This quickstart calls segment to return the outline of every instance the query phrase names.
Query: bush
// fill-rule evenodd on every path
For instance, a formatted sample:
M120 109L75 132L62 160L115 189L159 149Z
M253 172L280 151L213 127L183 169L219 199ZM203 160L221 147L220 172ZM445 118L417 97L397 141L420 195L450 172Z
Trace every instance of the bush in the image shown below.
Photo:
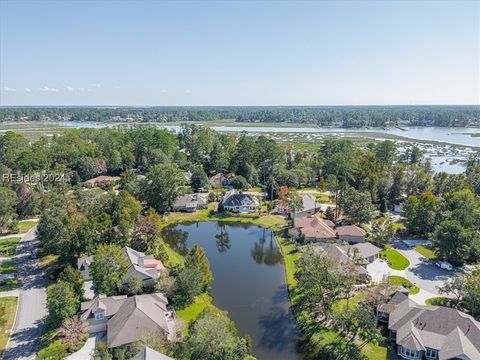
M39 351L37 358L37 360L42 360L63 359L66 355L67 357L67 351L64 345L59 341L56 341L52 343L47 347Z

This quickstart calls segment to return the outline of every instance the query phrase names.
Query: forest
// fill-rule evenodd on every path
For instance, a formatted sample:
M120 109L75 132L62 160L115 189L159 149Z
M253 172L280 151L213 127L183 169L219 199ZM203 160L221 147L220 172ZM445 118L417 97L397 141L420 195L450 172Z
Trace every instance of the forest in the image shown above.
M338 126L348 128L404 126L429 126L452 127L480 126L480 106L470 106L287 106L237 107L223 107L219 106L211 107L4 107L0 108L0 122L33 121L126 122L204 122L234 119L238 123L272 123L311 124L319 126Z

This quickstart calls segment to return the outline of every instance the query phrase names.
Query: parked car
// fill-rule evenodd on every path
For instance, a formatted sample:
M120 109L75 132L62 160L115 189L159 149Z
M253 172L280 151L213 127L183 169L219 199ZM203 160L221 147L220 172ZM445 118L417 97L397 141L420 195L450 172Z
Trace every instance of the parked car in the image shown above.
M438 261L434 264L438 267L445 270L451 271L453 270L453 266L449 263L445 261Z

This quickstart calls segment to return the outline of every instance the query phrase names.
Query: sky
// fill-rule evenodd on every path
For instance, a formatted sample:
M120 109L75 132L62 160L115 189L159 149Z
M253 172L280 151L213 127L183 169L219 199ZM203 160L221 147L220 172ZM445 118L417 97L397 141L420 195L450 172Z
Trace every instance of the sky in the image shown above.
M50 1L0 0L0 105L259 105L480 104L480 1L475 1L295 1L194 1Z

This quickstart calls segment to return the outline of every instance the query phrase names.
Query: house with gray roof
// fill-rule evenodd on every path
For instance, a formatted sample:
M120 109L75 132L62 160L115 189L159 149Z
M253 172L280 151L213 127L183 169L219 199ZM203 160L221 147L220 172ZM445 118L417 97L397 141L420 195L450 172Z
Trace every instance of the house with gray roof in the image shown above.
M220 204L218 208L223 208L224 211L228 211L240 213L245 213L258 211L260 205L258 199L254 196L250 194L242 193L238 192L235 190L231 190L224 195Z
M104 295L98 295L94 299L81 304L81 318L87 321L90 334L95 334L101 336L106 336L106 343L109 348L122 347L129 348L131 344L138 340L147 332L156 333L166 337L168 340L173 341L178 338L175 312L173 307L169 306L168 301L164 295L160 293L131 296L117 296L107 297Z
M174 211L193 212L206 207L207 205L207 194L195 193L197 194L188 194L178 197L174 203L172 207Z
M420 305L409 299L407 295L396 293L388 303L378 308L377 313L377 319L388 324L391 339L396 343L398 356L408 359L449 360L449 359L470 360L480 359L480 323L471 316L453 308L438 306L426 306Z
M135 277L142 281L146 285L153 285L161 272L166 270L166 269L162 262L156 259L151 255L146 255L145 253L137 251L129 247L124 247L124 256L128 262L128 268L127 273L122 284L127 284L131 277ZM89 269L94 257L93 256L80 257L77 261L77 267L85 281L91 280Z
M351 265L350 269L352 269L355 273L359 282L366 282L370 281L370 276L366 270L366 266L377 258L381 249L370 243L364 243L351 246L352 245L331 244L318 247L329 260L334 264Z
M316 213L322 209L322 204L316 201L316 199L314 196L307 194L301 194L302 204L302 208L297 211L292 213L288 206L288 202L281 202L276 208L276 213L291 217L295 216L299 217L303 217L310 216Z

